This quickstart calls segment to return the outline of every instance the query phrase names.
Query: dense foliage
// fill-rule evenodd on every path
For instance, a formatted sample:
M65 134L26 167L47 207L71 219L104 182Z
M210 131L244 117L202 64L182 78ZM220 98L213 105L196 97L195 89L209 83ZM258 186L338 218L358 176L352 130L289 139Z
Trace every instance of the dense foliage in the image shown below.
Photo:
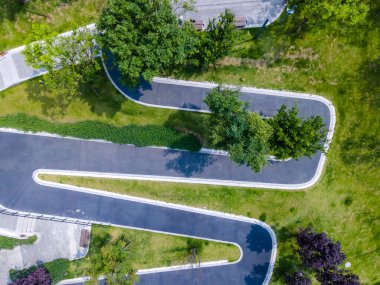
M344 270L338 269L327 269L325 270L319 271L316 276L317 280L323 285L358 285L360 284L358 276L350 272Z
M285 283L288 285L310 285L312 284L311 279L302 272L295 272L292 274L286 274L285 277Z
M268 142L271 132L270 126L258 114L246 111L247 104L239 99L240 94L239 90L219 86L212 90L204 100L213 114L210 118L210 131L209 135L211 145L216 148L223 149L228 151L232 160L240 164L248 165L254 171L259 172L266 163L269 150L269 144Z
M295 106L288 110L285 105L282 105L275 116L267 120L273 129L272 135L270 139L271 151L278 159L285 159L291 157L295 159L304 156L310 157L318 151L324 151L324 147L326 132L322 117L318 116L312 117L306 120L301 119L298 115L298 108Z
M122 239L114 243L110 242L105 245L96 253L92 255L91 262L91 266L88 273L90 274L91 278L91 284L97 284L98 277L104 276L108 285L114 285L122 284L129 285L133 285L138 279L136 272L138 272L132 266L131 262L130 253L128 250L129 242ZM126 279L126 274L128 276Z
M103 11L97 25L99 32L98 41L104 51L111 52L115 59L115 64L122 74L124 82L130 86L136 85L141 77L149 81L162 70L176 64L182 63L185 58L185 35L184 31L180 26L176 17L168 0L127 0L109 0L106 7Z
M339 242L334 243L324 232L320 233L313 232L309 226L308 228L302 229L298 232L297 237L298 252L304 265L313 269L318 270L328 269L335 268L341 264L344 260L346 258L345 254L341 252L341 247Z
M296 0L291 2L300 10L301 16L308 20L309 23L316 24L324 24L328 21L334 21L338 22L342 24L351 24L353 25L364 21L369 11L369 6L366 1L358 0Z
M28 44L23 52L27 63L37 69L42 69L49 72L43 76L45 86L52 91L63 100L76 94L81 83L88 83L92 86L97 87L100 82L99 78L101 66L97 58L99 51L95 44L91 31L85 28L75 30L69 35L63 36L59 36L55 33L49 33L48 26L35 24L27 40Z
M42 267L38 267L27 276L23 278L17 280L11 283L11 285L51 285L52 283L49 273L43 268Z
M118 127L97 121L85 121L73 123L54 123L40 119L34 116L30 116L20 113L13 115L8 115L0 117L0 126L14 128L26 131L36 132L41 131L64 136L68 136L86 139L99 139L121 144L133 144L137 146L167 146L178 149L184 149L196 151L199 150L201 146L199 142L192 134L180 133L173 129L164 126L150 125L141 126L137 125L129 125L122 127Z
M65 278L65 275L68 269L69 265L69 260L67 259L58 259L51 262L44 263L43 266L49 274L51 278L53 284L56 284Z
M232 51L236 43L237 36L237 32L234 25L234 15L231 10L226 9L224 13L221 14L219 18L215 18L211 19L206 28L205 31L197 32L198 41L195 45L195 49L194 53L189 55L189 62L199 67L206 68L211 64L215 64L217 60L229 55Z

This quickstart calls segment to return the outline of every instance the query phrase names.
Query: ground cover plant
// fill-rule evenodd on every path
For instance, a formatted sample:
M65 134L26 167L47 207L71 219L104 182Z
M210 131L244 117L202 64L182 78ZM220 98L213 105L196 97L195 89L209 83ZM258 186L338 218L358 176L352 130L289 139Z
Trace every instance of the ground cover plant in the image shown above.
M37 237L35 236L28 237L27 239L19 239L2 236L0 236L0 250L3 249L5 249L10 250L19 245L27 245L32 244L37 241Z
M42 131L67 137L73 137L85 139L99 139L121 144L133 144L137 146L167 146L178 149L185 149L194 151L198 151L201 146L199 142L193 135L181 133L173 129L167 128L163 126L151 125L140 126L136 125L129 125L121 127L117 127L96 121L83 121L72 123L53 123L40 119L35 116L30 116L20 113L13 115L0 116L0 127L7 127L25 131L36 132Z

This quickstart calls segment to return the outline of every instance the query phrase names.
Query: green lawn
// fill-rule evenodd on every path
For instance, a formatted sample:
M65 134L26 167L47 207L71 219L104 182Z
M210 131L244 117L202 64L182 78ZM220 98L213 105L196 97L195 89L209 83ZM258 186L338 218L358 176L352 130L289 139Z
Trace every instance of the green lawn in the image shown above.
M76 96L60 98L49 92L34 79L0 92L0 126L32 131L43 131L68 136L73 136L83 138L103 139L119 143L128 143L143 146L149 145L164 146L193 150L198 150L205 141L207 129L207 114L143 107L128 100L115 89L105 76L101 78L105 83L95 92L87 86L83 86Z
M34 243L37 239L37 237L35 236L28 237L27 239L19 239L2 236L0 236L0 250L3 249L5 249L10 250L19 245L29 245Z
M341 241L343 250L347 255L347 260L352 263L352 271L359 274L361 281L366 284L378 284L380 277L375 273L380 271L380 213L379 209L380 201L379 179L380 175L380 133L378 112L380 104L380 21L379 10L373 7L369 21L364 25L353 28L341 26L328 25L324 28L294 33L294 29L297 25L291 17L282 24L276 24L269 26L257 42L252 39L257 30L241 31L241 41L237 50L232 56L221 61L216 68L203 73L198 73L191 70L180 70L171 75L185 79L212 81L315 93L326 97L334 103L337 113L337 123L326 166L321 179L317 185L305 191L292 192L196 185L90 179L82 178L58 178L59 181L90 187L217 210L259 218L274 228L279 238L279 253L274 274L273 283L281 283L284 273L300 266L292 250L295 241L294 234L298 227L311 225L318 231L326 231L333 239Z
M105 4L107 0L51 0L47 1L43 0L33 0L26 6L21 4L16 0L0 0L0 51L6 50L23 44L27 35L31 30L33 23L43 23L48 25L51 30L60 33L68 30L95 22L102 8Z
M317 185L306 191L292 192L196 185L86 179L78 178L59 178L60 181L152 198L250 216L263 220L276 230L279 241L279 253L272 283L281 283L285 272L300 266L291 248L294 243L294 233L298 227L312 225L317 231L326 231L335 240L341 241L343 250L352 264L352 271L358 274L364 284L379 284L380 278L376 272L380 272L380 215L379 211L380 199L379 179L380 175L380 132L378 111L380 106L380 13L379 7L373 7L366 25L354 27L327 25L323 28L296 32L297 24L292 15L281 24L276 23L268 27L258 41L252 40L258 30L242 31L240 42L234 54L206 72L200 73L189 70L179 70L170 75L185 79L212 81L315 93L326 97L334 103L337 113L337 125L323 176ZM109 87L98 97L90 92L69 100L69 104L59 103L53 95L41 90L36 81L30 81L0 93L0 114L15 114L20 112L38 117L50 122L76 122L86 120L94 120L118 126L133 124L141 125L150 124L170 126L196 134L203 141L207 128L204 115L143 107L127 101ZM4 41L11 46L21 44L21 37L16 35L12 41ZM10 30L3 27L2 33Z
M123 235L128 241L132 242L129 248L133 266L137 269L143 269L185 264L187 259L187 238L143 231L111 227L97 226L93 224L91 232L90 248L86 257L78 260L66 262L59 260L44 264L47 269L53 268L56 270L49 270L55 281L66 279L86 276L88 270L91 265L91 258L94 253L99 251L104 244L110 241L115 242ZM201 260L204 262L208 261L227 260L231 262L239 259L240 255L240 251L235 245L204 241L204 249L201 255Z

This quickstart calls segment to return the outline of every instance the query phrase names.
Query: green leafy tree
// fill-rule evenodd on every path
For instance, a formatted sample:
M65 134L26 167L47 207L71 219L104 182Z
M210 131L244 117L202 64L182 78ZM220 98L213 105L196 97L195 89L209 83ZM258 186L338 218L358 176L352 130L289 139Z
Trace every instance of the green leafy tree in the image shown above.
M197 52L193 55L189 55L190 60L197 65L206 68L211 64L214 65L218 59L220 59L230 54L236 42L237 34L234 23L234 15L231 10L226 9L224 13L220 15L219 19L214 18L210 20L205 32L198 32L199 42L198 41ZM194 57L196 61L192 60Z
M288 111L286 106L282 105L275 116L267 121L272 126L273 132L270 138L270 143L271 153L279 159L293 158L296 159L303 156L310 157L318 151L324 151L324 144L326 141L325 137L327 132L322 117L318 116L312 117L306 120L301 119L298 115L298 109L296 105L289 110Z
M369 11L369 7L368 2L360 0L302 0L300 1L295 1L302 17L312 24L322 24L328 21L335 21L344 24L356 24L365 20L367 15Z
M246 111L247 103L239 99L240 93L238 89L225 88L219 86L211 91L204 100L213 114L210 116L210 132L209 134L210 142L213 147L223 149L228 151L232 160L240 164L244 164L250 166L253 171L258 172L264 167L267 161L267 156L269 152L269 139L271 135L271 129L267 122L261 118L259 114Z
M93 34L87 29L74 30L71 35L63 36L59 36L54 33L50 34L46 25L33 24L32 30L27 39L28 43L23 53L27 63L34 68L46 70L48 73L44 75L44 80L46 87L50 89L53 93L64 100L76 94L81 83L88 83L92 86L96 86L99 82L98 77L100 73L101 67L97 58L99 52L93 40Z
M115 285L119 284L124 285L132 285L138 280L137 271L132 267L131 260L130 252L128 250L128 246L131 244L123 239L119 239L115 244L110 242L105 245L101 247L100 251L93 254L91 260L91 266L88 272L91 278L91 284L97 284L98 277L104 276L108 285Z
M177 19L168 0L108 0L107 7L103 10L97 25L99 32L98 41L105 52L109 51L113 54L115 63L122 74L124 82L130 86L136 85L141 77L149 81L161 71L169 66L182 63L186 55L185 46L185 40L186 36Z

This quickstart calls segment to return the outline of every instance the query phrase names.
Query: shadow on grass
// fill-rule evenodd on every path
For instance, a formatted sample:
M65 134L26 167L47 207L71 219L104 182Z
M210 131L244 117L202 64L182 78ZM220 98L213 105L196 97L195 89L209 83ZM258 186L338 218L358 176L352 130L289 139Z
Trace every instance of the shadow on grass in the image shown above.
M18 0L0 0L0 15L1 15L0 19L0 23L2 23L3 20L7 20L12 21L16 20L16 15L21 12L23 11L24 7Z
M48 90L48 88L41 84L42 77L27 81L27 86L25 90L28 96L28 99L34 102L40 102L43 114L53 119L61 116L65 116L69 107L77 100L81 101L87 104L92 112L100 116L105 116L111 118L118 112L120 111L122 104L126 100L124 96L117 92L102 72L97 80L101 82L98 87L94 87L89 84L80 84L73 95L68 95L63 93L55 94Z

